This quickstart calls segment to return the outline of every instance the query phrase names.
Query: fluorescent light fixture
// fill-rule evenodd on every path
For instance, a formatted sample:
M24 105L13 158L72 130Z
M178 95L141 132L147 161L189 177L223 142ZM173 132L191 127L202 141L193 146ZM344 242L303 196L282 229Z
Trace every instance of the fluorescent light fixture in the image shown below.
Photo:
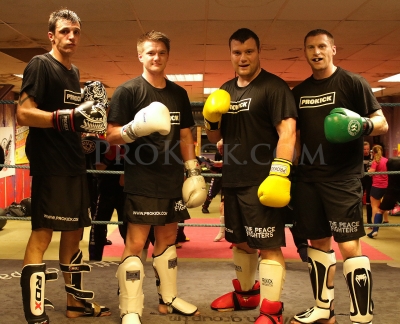
M400 74L397 74L392 76L379 80L378 82L400 82Z
M210 94L215 91L219 89L220 88L204 88L204 92L202 93L206 94Z
M379 88L371 88L372 90L372 92L376 92L386 89L385 87L381 87Z
M23 74L12 74L16 77L23 78Z
M177 82L186 82L203 81L203 74L173 74L175 75L170 74L172 75L167 75L167 77L170 81Z

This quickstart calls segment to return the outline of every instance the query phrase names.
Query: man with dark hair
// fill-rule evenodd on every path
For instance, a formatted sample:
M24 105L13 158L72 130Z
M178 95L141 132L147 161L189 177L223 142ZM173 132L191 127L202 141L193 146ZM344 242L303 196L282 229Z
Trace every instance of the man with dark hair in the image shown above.
M290 202L290 183L289 177L294 152L297 114L294 99L287 84L280 78L262 69L260 63L260 42L258 36L252 31L246 28L240 28L229 37L230 58L237 77L228 81L208 97L203 110L207 135L210 142L217 143L222 137L224 150L222 173L223 179L225 230L225 239L233 245L233 258L237 279L233 280L234 290L212 301L211 308L220 311L254 309L260 305L260 314L255 323L274 323L283 324L281 294L285 277L285 263L281 248L285 246L285 214L283 208ZM258 266L260 281L255 279ZM258 263L258 249L261 259Z
M85 158L82 146L80 132L106 132L106 112L103 102L107 97L94 101L87 101L81 104L82 99L79 70L72 64L71 59L78 45L81 32L81 22L75 12L65 9L61 9L50 14L48 37L52 46L51 52L33 57L25 68L17 111L17 118L19 125L30 126L29 133L26 144L26 153L30 163L30 173L32 177L32 231L25 252L21 277L21 284L25 317L29 324L50 323L44 309L46 280L56 278L46 273L46 266L43 262L43 256L49 245L54 231L61 231L59 252L60 268L63 273L67 295L67 307L66 316L72 318L83 316L107 316L111 314L108 308L86 301L93 298L95 293L82 289L82 272L90 272L90 267L82 262L82 252L79 247L84 227L90 225L90 205L86 172ZM36 307L31 307L34 302Z
M308 249L308 259L310 275L316 305L296 315L291 323L335 323L334 306L334 280L336 260L335 253L332 249L332 236L337 243L343 258L343 272L350 295L350 319L354 324L365 323L372 323L373 313L373 304L371 295L372 279L369 259L361 253L360 237L365 235L363 224L361 179L363 175L363 136L384 134L389 127L379 105L366 80L362 77L334 65L333 58L336 53L336 48L332 34L322 29L309 31L304 40L304 52L306 59L312 70L312 75L292 90L298 107L298 153L300 154L296 174L297 181L293 196L294 218L294 229L298 236L309 240L311 245Z

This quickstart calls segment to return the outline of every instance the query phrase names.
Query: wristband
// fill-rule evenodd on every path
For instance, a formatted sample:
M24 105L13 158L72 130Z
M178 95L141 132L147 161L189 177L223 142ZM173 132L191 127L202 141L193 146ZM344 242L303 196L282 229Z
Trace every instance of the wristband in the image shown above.
M287 177L290 175L290 172L292 164L291 162L285 159L277 158L275 158L271 165L270 173L268 174L273 175L275 175Z

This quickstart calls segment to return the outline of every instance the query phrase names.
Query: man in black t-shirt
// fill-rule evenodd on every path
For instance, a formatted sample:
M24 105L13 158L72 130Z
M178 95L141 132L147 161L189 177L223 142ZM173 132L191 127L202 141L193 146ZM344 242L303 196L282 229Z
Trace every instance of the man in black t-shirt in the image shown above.
M211 308L220 311L251 309L260 306L260 314L255 323L284 323L282 315L283 305L280 299L285 276L285 262L281 248L285 246L285 214L283 208L290 202L290 183L289 176L294 152L296 121L297 114L293 97L287 84L280 78L261 68L260 57L260 42L258 36L252 31L246 28L241 28L232 34L229 40L231 62L238 77L228 81L208 97L203 110L207 135L210 142L217 143L222 137L224 150L222 173L223 178L225 233L225 239L233 244L233 258L237 279L233 280L234 291L221 296L211 303ZM260 280L256 280L257 266ZM261 260L258 265L258 249Z
M120 315L123 323L135 324L140 323L143 309L143 281L144 273L142 261L140 257L152 225L154 226L155 242L153 256L153 266L156 274L159 297L159 312L163 314L175 312L185 315L199 314L197 307L177 297L177 258L175 242L177 233L177 223L190 218L187 208L201 206L206 196L206 187L195 154L193 137L190 128L194 123L188 96L183 88L166 79L164 72L169 57L170 41L166 35L157 31L151 31L140 36L137 43L138 58L143 65L143 74L120 85L112 96L108 118L107 140L112 144L126 144L124 191L126 193L124 219L128 227L126 243L117 272L119 287ZM187 178L184 183L184 169L187 173Z
M333 57L336 53L333 36L327 30L317 29L306 34L304 41L304 51L306 59L312 70L312 75L292 90L298 107L298 165L296 173L297 181L293 196L294 230L298 236L309 240L308 257L310 276L314 293L315 306L295 315L291 323L335 323L334 304L334 279L336 259L332 246L332 236L339 246L343 259L343 271L350 295L351 302L350 319L353 323L372 323L373 313L373 303L371 299L372 280L369 257L362 255L360 237L365 235L363 224L361 179L363 175L363 136L384 134L389 129L380 107L365 78L333 65Z
M67 304L66 317L73 318L83 316L107 316L111 314L108 308L86 301L93 298L94 293L82 288L82 272L90 271L90 267L82 262L82 252L79 247L84 227L90 225L90 205L85 164L85 158L82 147L80 132L104 132L106 127L106 108L102 100L107 100L106 93L98 100L81 103L82 99L79 70L72 64L71 59L79 43L81 28L80 18L72 11L63 8L50 14L48 36L52 46L51 52L33 57L25 68L17 111L18 125L31 126L26 144L26 154L30 163L30 173L32 177L31 214L32 231L25 252L21 277L21 285L25 317L28 323L49 323L49 319L45 312L45 280L55 279L54 275L46 275L46 266L43 260L43 256L49 245L54 231L61 231L59 259L67 293ZM36 308L31 307L34 300ZM91 92L86 87L86 93Z

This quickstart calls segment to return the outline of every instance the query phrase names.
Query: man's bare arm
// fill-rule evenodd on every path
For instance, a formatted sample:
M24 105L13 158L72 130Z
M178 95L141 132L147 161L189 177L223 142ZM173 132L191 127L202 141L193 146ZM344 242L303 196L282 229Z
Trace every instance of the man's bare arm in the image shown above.
M53 116L52 112L48 112L37 108L37 105L33 97L24 92L20 96L18 102L17 111L16 115L18 124L22 126L29 126L41 128L49 128L53 127L53 122L52 120Z

